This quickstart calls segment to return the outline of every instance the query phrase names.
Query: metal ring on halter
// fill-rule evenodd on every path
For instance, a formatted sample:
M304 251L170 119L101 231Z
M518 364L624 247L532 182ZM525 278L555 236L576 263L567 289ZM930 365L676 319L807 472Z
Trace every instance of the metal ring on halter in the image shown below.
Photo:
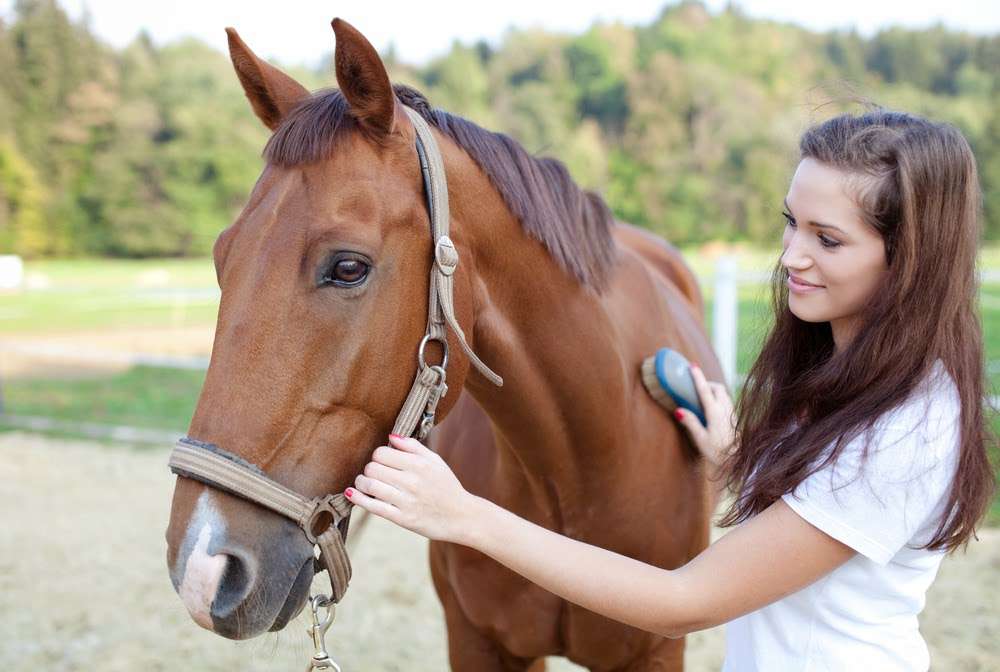
M301 526L309 542L313 544L317 544L317 536L313 530L319 516L325 513L331 516L330 526L335 526L339 524L338 513L332 503L333 495L328 495L314 502L314 507L304 522Z
M434 340L440 342L443 348L443 362L439 365L443 368L447 368L448 358L448 345L446 337L440 337L429 334L425 334L419 345L418 352L418 360L421 370L427 367L424 355L424 350L426 345L430 340Z

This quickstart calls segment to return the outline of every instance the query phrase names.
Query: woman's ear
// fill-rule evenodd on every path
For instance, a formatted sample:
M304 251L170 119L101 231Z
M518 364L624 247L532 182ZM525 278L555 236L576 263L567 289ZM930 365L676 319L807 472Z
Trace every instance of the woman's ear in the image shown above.
M245 45L234 28L226 28L231 59L235 70L254 111L267 127L273 131L296 105L310 96L309 91L288 75L260 59Z

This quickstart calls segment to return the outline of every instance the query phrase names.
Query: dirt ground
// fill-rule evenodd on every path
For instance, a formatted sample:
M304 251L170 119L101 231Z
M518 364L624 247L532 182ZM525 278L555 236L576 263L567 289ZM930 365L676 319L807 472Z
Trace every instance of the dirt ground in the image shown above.
M236 644L199 629L188 617L166 576L164 536L173 480L166 467L167 448L151 450L45 438L20 432L0 435L0 671L21 672L49 669L115 672L137 669L160 671L302 670L310 654L302 615L283 632ZM393 671L428 672L448 669L442 613L430 584L424 539L373 518L352 555L356 574L327 640L344 672ZM931 647L933 669L953 671L1000 670L1000 602L997 588L1000 575L1000 530L985 530L967 554L947 559L930 593L921 627ZM688 638L688 671L696 672L720 669L724 634L719 628ZM554 658L548 668L557 672L582 669Z

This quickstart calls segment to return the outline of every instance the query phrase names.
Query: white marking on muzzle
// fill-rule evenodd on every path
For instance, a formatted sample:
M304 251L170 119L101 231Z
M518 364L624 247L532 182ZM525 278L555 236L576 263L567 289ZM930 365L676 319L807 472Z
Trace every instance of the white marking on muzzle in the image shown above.
M195 530L199 530L197 540L187 559L181 583L178 592L189 613L195 622L204 628L212 630L211 606L217 592L228 563L228 555L208 555L207 549L213 535L213 522L219 524L219 518L208 502L206 492L201 495L192 520L189 526L189 534ZM221 533L223 529L222 525L215 524L215 531Z

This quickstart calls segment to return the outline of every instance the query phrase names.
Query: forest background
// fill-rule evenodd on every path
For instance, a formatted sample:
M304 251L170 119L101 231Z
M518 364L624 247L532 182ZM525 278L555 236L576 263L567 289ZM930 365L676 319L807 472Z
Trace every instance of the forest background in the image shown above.
M455 42L447 53L418 67L399 60L391 47L383 54L393 81L418 87L435 105L519 140L529 151L561 158L579 183L602 194L618 217L655 231L681 247L719 239L765 247L776 245L782 232L781 202L796 160L796 141L806 126L844 108L857 110L856 97L953 123L967 136L976 154L985 196L985 240L1000 239L1000 35L980 36L939 27L921 29L887 28L867 37L845 29L817 33L794 25L747 17L736 6L714 13L697 1L669 5L648 25L597 23L580 35L511 28L498 44ZM74 22L55 0L18 0L8 23L0 23L0 251L27 257L111 256L135 258L205 256L219 231L233 221L262 167L261 152L267 132L250 112L227 56L192 37L158 46L145 32L117 51L100 40L82 19ZM312 90L335 85L330 53L317 68L278 63Z

